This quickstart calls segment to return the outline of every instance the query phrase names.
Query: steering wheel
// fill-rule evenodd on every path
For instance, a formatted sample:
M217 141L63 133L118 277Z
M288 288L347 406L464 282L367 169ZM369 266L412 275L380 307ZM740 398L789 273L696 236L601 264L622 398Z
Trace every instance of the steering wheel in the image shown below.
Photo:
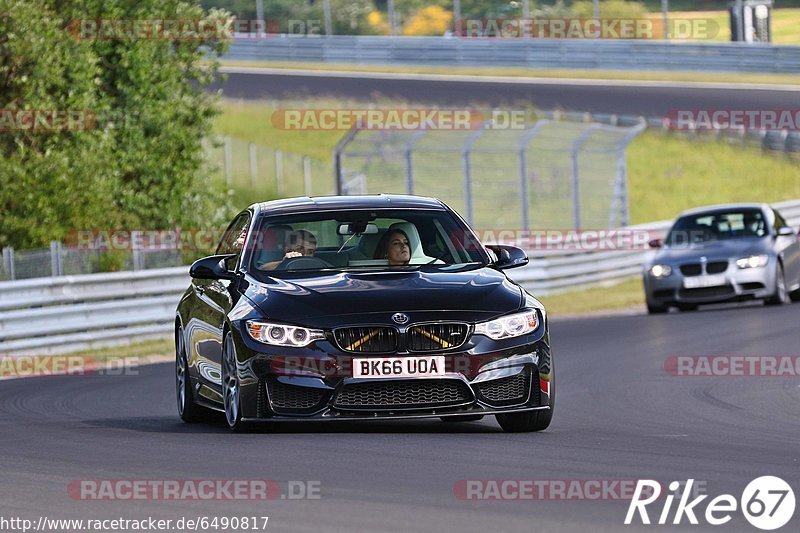
M302 257L296 257L285 259L277 265L276 270L300 269L311 270L322 268L333 268L333 265L324 260L323 259L311 256L304 256Z

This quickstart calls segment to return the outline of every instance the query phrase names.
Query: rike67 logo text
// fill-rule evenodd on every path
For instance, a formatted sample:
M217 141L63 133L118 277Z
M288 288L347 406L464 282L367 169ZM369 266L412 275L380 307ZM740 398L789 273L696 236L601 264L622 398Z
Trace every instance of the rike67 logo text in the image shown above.
M663 506L655 524L663 525L667 524L680 525L684 518L692 525L699 524L698 515L711 525L722 525L731 521L738 508L750 524L761 530L775 530L787 524L792 518L795 508L795 496L791 487L783 479L772 476L762 476L752 481L747 485L738 501L733 495L725 494L719 495L708 501L703 513L701 504L709 495L699 495L690 500L695 479L688 479L685 484L674 481L669 484L669 493L663 500ZM627 526L632 524L637 514L642 524L652 524L648 511L648 506L655 503L661 496L661 484L653 480L638 480L637 485L624 522ZM673 511L673 504L677 496L678 502ZM683 487L681 494L675 492Z

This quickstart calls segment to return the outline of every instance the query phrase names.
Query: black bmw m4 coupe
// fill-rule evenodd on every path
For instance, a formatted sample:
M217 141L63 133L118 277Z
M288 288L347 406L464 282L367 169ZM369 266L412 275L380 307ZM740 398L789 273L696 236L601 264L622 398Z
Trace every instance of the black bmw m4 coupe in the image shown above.
M181 418L188 423L208 420L215 411L223 411L230 429L240 431L255 423L285 420L361 420L437 418L448 421L476 420L493 414L505 431L541 431L550 425L554 406L555 388L547 315L541 303L505 275L503 270L528 264L527 255L517 247L482 244L463 219L438 199L395 195L376 195L285 199L252 205L237 216L224 233L215 255L196 261L190 268L191 283L178 305L175 322L177 403Z

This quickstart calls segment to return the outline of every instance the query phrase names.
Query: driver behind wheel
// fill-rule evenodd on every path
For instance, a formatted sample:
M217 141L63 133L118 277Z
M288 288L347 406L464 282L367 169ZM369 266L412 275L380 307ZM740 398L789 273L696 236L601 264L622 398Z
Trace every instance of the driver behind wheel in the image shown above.
M285 256L278 260L262 264L258 268L265 270L274 270L279 264L288 259L300 257L312 257L316 251L317 245L317 240L312 232L305 230L294 230L286 233L284 250Z

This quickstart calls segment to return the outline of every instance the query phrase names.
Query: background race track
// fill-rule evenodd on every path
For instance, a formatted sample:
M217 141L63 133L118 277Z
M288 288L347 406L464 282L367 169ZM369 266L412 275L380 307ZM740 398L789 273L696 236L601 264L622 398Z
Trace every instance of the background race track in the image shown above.
M410 75L386 74L338 75L323 71L319 73L277 73L272 69L250 69L224 68L228 78L221 86L226 97L250 99L275 98L335 97L367 100L380 97L451 106L485 103L491 105L532 104L542 109L562 108L568 110L660 116L674 110L726 109L730 110L769 109L795 109L797 102L798 87L784 87L734 88L725 85L705 84L584 80L569 81L550 79L527 82L519 79L499 82L477 81L445 81L435 76L421 76L417 79L407 79Z
M734 378L670 377L663 362L672 354L798 354L800 304L775 309L752 305L661 316L621 316L553 321L552 330L558 389L556 415L550 430L539 434L505 434L493 419L470 423L388 422L335 425L280 425L270 433L235 435L218 425L184 425L177 418L173 388L173 368L169 363L142 367L132 376L49 377L3 381L0 411L3 458L0 492L6 515L37 519L45 509L51 518L242 516L270 516L269 531L410 531L431 532L632 531L640 528L623 528L627 502L552 501L488 502L463 501L454 497L453 484L464 479L613 479L702 480L711 497L729 492L738 498L748 481L763 475L780 475L797 490L800 485L800 381L796 378ZM83 479L202 479L241 479L308 480L321 482L321 499L301 501L128 501L106 502L74 500L66 494L69 481ZM720 531L754 531L739 512ZM669 531L712 531L710 526L690 527L686 523ZM797 532L798 513L783 530Z

